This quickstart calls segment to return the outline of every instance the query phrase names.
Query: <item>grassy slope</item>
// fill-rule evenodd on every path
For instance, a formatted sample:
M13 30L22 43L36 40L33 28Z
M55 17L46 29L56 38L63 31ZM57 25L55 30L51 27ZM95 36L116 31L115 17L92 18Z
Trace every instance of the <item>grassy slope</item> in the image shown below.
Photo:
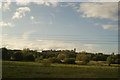
M60 64L52 64L52 66L48 67L43 67L41 63L29 62L24 62L8 61L3 61L3 78L117 78L118 76L118 67L114 67L102 66L96 66L80 65L76 65Z

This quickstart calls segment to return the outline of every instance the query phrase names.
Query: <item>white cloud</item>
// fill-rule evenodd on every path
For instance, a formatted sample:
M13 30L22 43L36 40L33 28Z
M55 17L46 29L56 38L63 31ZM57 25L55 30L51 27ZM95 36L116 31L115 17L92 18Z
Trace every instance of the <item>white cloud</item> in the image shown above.
M13 19L18 19L23 17L23 15L21 13L17 12L15 12L12 18Z
M100 45L96 44L83 44L84 49L82 50L87 50L87 52L99 52L94 48L100 47Z
M22 37L9 37L9 35L3 35L2 38L2 47L6 47L12 49L21 49L25 48L36 49L36 45L34 45L34 42L30 41L29 38L30 34L34 32L35 31L30 31L32 32L27 32L23 33Z
M55 7L56 5L57 7L58 1L57 0L50 0L50 4Z
M28 7L21 7L17 9L17 11L22 12L22 13L28 11L30 11L30 8Z
M40 2L34 2L35 4L42 5L49 6L51 5L47 2L45 2L41 0Z
M23 17L24 17L26 12L30 12L31 11L29 7L21 7L19 8L18 8L12 17L12 19L19 19Z
M2 38L3 42L2 40L2 46L4 46L11 49L17 49L30 48L28 47L32 48L30 46L32 45L31 42L23 39L22 38L14 37L3 36Z
M102 28L108 30L118 30L118 26L116 25L102 25Z
M0 10L2 7L2 2L0 2Z
M66 2L68 3L60 4L61 7L72 7L74 9L80 8L79 7L75 5L78 3L74 2Z
M43 22L39 20L40 21L36 21L36 18L34 16L30 16L30 20L31 20L33 24L45 24Z
M33 20L36 18L34 16L30 16L30 19Z
M72 43L67 43L62 41L54 40L40 40L42 39L38 40L30 40L30 34L34 32L35 31L30 31L32 32L28 32L22 33L24 34L20 37L9 37L9 35L3 35L2 38L2 47L6 47L12 49L20 49L27 48L40 50L45 49L71 49L75 48L75 45Z
M11 0L7 0L6 2L1 3L1 6L4 11L9 10L10 10Z
M16 4L19 5L28 5L32 3L39 5L50 6L56 7L58 3L58 1L56 0L47 0L49 1L39 0L32 1L28 0L16 0Z
M54 40L36 40L43 45L40 46L41 49L71 49L75 48L75 44L71 43L67 43L62 41Z
M118 3L82 3L81 2L80 7L77 11L81 13L83 13L82 17L91 18L93 17L94 18L108 19L115 20L115 21L118 20Z
M0 24L1 27L13 27L14 25L12 23L6 22L1 21Z
M22 36L23 37L9 37L9 33L8 35L3 35L2 38L2 47L6 47L12 49L19 49L28 48L36 50L41 50L45 49L43 50L50 49L54 49L58 50L62 49L63 50L67 49L70 50L74 48L76 48L78 52L81 51L94 52L94 53L98 52L102 52L109 53L113 51L115 51L113 50L115 49L111 50L112 48L107 49L105 48L101 49L103 48L99 45L97 44L79 44L79 47L78 44L74 43L68 43L63 41L55 40L45 40L41 39L35 40L30 40L29 37L30 33L29 35L26 31ZM24 36L25 34L26 36L26 37Z
M30 0L16 0L16 4L19 5L29 5L30 4Z
M29 38L27 37L30 35L26 33L22 35L25 35L26 34L27 36L22 37L24 36L20 37L8 37L8 35L5 36L5 34L2 38L3 42L2 43L2 47L6 47L12 49L20 49L27 48L40 50L45 49L73 49L74 48L74 44L62 42L63 41L51 40L42 40L32 41L28 39L24 38L25 37Z
M45 20L44 18L42 19L37 20L36 18L38 17L30 16L30 20L31 20L33 24L45 24L52 25L53 23L53 21L55 18L54 14L50 13L50 18L49 18ZM46 22L47 22L47 23L46 24Z
M93 47L97 47L99 45L93 44L84 44L84 46L92 48Z
M40 5L51 6L56 7L58 3L58 1L56 0L50 0L47 2L43 0L40 0L35 2L34 0L34 3Z

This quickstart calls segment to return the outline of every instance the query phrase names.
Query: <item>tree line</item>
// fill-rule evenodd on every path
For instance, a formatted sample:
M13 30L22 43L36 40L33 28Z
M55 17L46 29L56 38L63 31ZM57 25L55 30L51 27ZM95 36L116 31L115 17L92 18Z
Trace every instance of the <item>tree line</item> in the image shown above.
M110 67L111 64L120 64L120 54L113 54L115 53L110 54L96 53L89 53L84 51L82 52L76 52L73 50L65 50L55 51L49 50L51 51L45 51L39 52L36 50L31 50L28 48L26 48L22 50L14 50L8 49L4 47L2 48L0 48L0 49L2 56L2 60L17 61L33 61L38 62L40 63L44 61L44 62L59 63L72 64L76 64L78 60L80 64L84 64L84 65L89 63L91 61L106 61Z

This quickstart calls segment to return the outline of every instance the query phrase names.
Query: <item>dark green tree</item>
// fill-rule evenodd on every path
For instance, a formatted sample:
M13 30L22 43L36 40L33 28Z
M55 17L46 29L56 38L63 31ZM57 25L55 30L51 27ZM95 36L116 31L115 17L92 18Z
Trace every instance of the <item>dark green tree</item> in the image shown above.
M81 61L83 61L84 64L87 64L90 60L91 56L87 54L85 54L79 53L78 55L77 53L76 60Z
M75 58L65 58L64 61L64 63L71 64L75 64Z
M108 66L111 66L112 61L112 57L110 56L106 58L108 59L107 60Z
M35 61L35 59L32 53L30 53L25 55L24 54L23 59L25 61Z
M58 58L56 59L63 60L68 57L67 56L66 54L65 54L60 54L56 57Z
M16 53L15 51L11 57L11 60L20 61L24 60L23 59L23 53L20 52L22 51L17 51Z
M8 53L8 49L4 47L2 49L2 59L5 60L10 60L11 55Z

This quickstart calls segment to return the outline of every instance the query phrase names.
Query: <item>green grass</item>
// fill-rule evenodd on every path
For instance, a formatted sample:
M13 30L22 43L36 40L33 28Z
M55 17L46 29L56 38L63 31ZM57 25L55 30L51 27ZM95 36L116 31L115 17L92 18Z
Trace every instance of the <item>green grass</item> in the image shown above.
M41 63L31 62L26 62L10 61L3 61L3 66L2 64L3 70L3 78L118 78L118 67L110 66L111 67L107 66L103 66L87 65L79 65L63 64L52 64L52 65L48 67L44 67Z

